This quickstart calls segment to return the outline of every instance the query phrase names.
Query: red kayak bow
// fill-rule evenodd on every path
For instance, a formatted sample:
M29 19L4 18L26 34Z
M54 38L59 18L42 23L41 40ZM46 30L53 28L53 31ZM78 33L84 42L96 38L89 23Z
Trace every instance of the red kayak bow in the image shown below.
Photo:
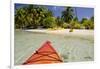
M32 56L26 60L23 64L23 65L32 64L44 64L55 63L59 63L64 62L62 60L56 51L51 45L51 42L50 41L46 41L33 55L32 53Z

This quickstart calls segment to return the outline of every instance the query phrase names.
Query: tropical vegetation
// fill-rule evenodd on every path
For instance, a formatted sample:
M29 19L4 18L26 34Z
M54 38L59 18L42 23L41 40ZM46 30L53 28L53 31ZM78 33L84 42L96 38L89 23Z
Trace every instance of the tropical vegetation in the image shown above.
M62 14L60 18L60 16L57 17L53 16L53 12L48 9L48 8L44 6L28 5L29 6L22 7L15 10L15 28L18 29L31 29L44 28L48 28L46 29L51 28L57 28L55 29L59 28L72 29L94 29L94 16L93 16L89 19L87 18L83 18L80 22L78 19L77 15L75 15L75 11L73 7L66 7L65 10L60 14Z

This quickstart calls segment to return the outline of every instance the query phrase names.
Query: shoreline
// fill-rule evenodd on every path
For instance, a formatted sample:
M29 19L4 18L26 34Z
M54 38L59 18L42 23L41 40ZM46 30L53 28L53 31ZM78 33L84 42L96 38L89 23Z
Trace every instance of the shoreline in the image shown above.
M60 34L67 35L65 34L70 35L94 35L94 30L89 30L83 29L79 30L81 29L73 29L73 32L69 32L70 29L66 29L58 30L54 30L42 29L28 29L23 31L28 32L36 32L41 33L54 34Z
M31 53L33 53L33 51L40 47L42 43L46 41L47 40L51 41L53 46L54 46L54 47L61 55L64 59L66 61L73 61L73 59L70 58L73 57L77 59L74 59L74 61L78 61L82 60L80 61L88 60L92 60L92 57L95 56L91 53L93 53L94 45L94 30L84 30L74 29L74 31L73 32L69 32L70 29L55 30L41 29L29 29L25 30L17 29L14 31L16 32L15 39L15 43L16 41L15 46L16 47L15 50L16 50L15 55L16 53L15 58L15 64L23 64L21 63L27 59L27 56L31 56L30 52ZM68 60L66 57L66 52L69 58ZM78 52L78 55L74 55L75 52L77 54ZM23 51L26 50L26 53ZM68 55L70 52L70 56ZM89 59L86 58L90 57L89 58ZM20 53L19 51L20 48ZM41 34L42 33L44 34ZM46 33L48 34L45 34ZM25 55L22 55L23 54ZM81 58L83 59L80 59Z

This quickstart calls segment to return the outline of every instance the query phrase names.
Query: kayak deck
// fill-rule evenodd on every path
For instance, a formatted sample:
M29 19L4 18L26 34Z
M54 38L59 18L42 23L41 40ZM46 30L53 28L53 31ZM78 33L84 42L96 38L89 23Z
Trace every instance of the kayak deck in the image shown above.
M44 64L55 63L59 63L63 62L61 58L56 51L51 45L51 42L50 41L46 41L36 52L32 54L32 56L27 59L23 64L23 65L30 64Z

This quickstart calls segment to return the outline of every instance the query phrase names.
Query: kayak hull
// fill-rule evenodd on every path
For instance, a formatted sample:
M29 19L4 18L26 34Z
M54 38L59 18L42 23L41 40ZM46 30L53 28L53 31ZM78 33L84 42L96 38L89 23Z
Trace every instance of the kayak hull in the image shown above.
M50 41L46 41L36 52L32 54L32 56L27 59L23 64L23 65L34 64L46 64L55 63L59 63L63 62L61 58L56 51L51 45L51 42Z

